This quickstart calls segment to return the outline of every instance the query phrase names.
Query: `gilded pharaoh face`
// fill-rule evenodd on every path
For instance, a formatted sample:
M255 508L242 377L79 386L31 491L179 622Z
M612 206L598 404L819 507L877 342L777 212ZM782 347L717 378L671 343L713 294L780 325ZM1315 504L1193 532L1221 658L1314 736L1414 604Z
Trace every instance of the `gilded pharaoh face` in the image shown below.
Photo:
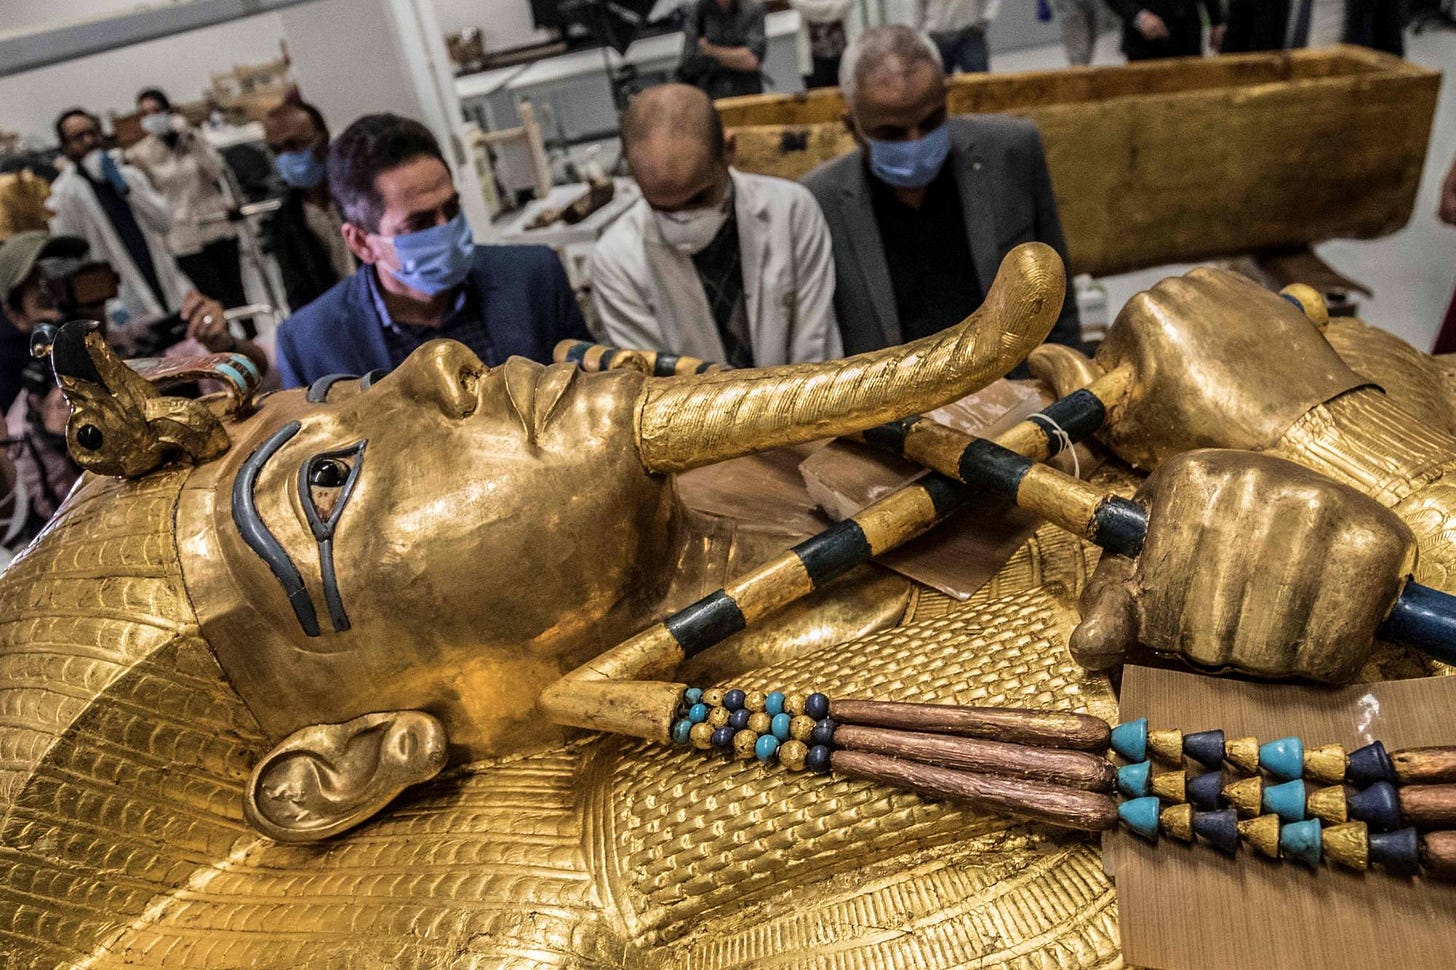
M644 378L632 372L585 374L568 365L544 367L517 358L489 370L464 346L443 340L423 347L391 374L372 384L342 380L310 404L304 391L276 394L238 431L226 457L197 471L178 512L184 565L204 629L228 675L265 727L279 733L383 710L423 709L444 721L452 742L475 754L500 753L540 727L533 709L538 689L623 634L610 623L655 587L648 563L661 560L669 490L643 468L634 442L633 419Z

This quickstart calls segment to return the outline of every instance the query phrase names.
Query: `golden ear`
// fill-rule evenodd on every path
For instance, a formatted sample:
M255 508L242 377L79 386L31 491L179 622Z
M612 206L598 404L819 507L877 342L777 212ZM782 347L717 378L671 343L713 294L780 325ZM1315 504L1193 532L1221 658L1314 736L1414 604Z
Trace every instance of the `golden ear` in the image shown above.
M431 779L445 766L447 739L443 725L431 715L418 711L392 711L365 715L341 724L318 724L298 730L278 744L254 769L245 796L245 817L256 830L277 841L293 843L312 842L330 837L370 819L406 788Z

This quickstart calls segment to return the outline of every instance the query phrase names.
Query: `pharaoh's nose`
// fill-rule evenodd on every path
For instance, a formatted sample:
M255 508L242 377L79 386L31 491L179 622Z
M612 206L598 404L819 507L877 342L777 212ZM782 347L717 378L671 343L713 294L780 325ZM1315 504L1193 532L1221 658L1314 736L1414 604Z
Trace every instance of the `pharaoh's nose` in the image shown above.
M429 403L450 418L460 419L472 415L479 405L479 382L488 370L481 360L464 345L452 340L434 340L422 346L409 356L391 376L400 383L401 391L408 397Z

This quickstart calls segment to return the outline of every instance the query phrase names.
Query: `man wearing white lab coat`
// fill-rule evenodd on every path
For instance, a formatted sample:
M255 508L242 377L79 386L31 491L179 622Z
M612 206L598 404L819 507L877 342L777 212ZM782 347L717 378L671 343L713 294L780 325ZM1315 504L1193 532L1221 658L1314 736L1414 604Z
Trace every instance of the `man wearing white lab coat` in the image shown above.
M47 206L52 212L50 234L82 237L89 245L90 258L107 261L120 277L118 300L134 321L158 317L178 310L193 285L181 271L166 244L166 234L173 222L167 204L138 169L117 162L105 155L96 118L80 110L65 113L56 126L62 150L71 163L53 184ZM136 233L127 227L120 230L98 194L107 191L114 206L119 202L130 214ZM141 265L133 252L142 257Z
M643 195L598 241L591 260L593 302L609 344L690 356L741 367L825 360L843 354L833 310L834 267L827 225L811 194L794 182L733 171L729 166L731 151L710 101L699 90L683 85L664 85L638 94L622 118L623 148Z

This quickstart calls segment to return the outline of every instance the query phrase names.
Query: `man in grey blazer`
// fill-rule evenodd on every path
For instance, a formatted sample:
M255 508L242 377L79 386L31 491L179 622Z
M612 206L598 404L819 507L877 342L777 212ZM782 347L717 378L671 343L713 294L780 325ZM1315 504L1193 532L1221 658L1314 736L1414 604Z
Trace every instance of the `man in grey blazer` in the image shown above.
M813 171L803 180L822 208L832 237L837 284L834 303L846 354L860 353L928 335L960 321L980 305L1004 255L1020 243L1037 240L1052 246L1066 262L1067 251L1038 130L1027 120L989 116L947 118L944 76L936 49L929 39L901 25L864 31L845 54L839 79L847 104L845 120L860 148ZM1075 298L1069 282L1066 300L1049 340L1079 347L1081 341Z

